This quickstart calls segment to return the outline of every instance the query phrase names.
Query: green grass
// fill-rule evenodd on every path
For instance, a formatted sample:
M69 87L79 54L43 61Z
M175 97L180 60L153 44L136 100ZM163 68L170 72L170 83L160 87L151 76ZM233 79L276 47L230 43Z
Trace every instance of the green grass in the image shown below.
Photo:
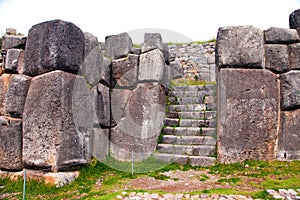
M220 188L213 188L200 191L191 192L191 194L235 194L248 195L254 198L271 199L271 197L266 193L266 189L300 189L300 161L286 162L282 162L276 161L272 162L260 161L247 161L242 163L230 164L218 164L212 167L193 167L189 165L168 164L155 160L154 158L150 158L142 162L135 163L135 174L131 175L131 163L125 162L120 162L110 158L105 161L105 164L98 162L94 160L88 165L81 167L80 172L80 176L73 182L68 185L59 188L43 183L43 180L28 180L26 190L26 199L52 199L56 200L63 199L114 199L123 192L127 182L136 178L146 176L161 180L167 180L172 178L162 174L163 172L180 170L185 171L192 169L197 170L208 170L210 174L218 177L217 182ZM21 199L22 195L23 182L22 177L12 182L8 177L0 178L0 186L6 186L0 189L0 194L11 193L18 193L16 198ZM199 176L199 180L204 182L210 179L206 174ZM130 190L128 191L145 192L151 193L154 191L148 191ZM162 190L156 192L165 193ZM225 184L229 184L229 189ZM96 184L100 184L99 188ZM251 186L251 190L247 189Z

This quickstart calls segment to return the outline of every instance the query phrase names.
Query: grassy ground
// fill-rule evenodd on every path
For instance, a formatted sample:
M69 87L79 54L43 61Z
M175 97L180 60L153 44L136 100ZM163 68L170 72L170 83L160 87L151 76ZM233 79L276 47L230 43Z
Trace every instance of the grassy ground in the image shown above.
M208 182L211 175L217 175L218 179L218 184L225 187L214 188L191 192L191 194L199 194L203 193L210 194L236 194L249 195L255 198L269 199L265 189L278 189L282 188L289 189L291 188L296 189L300 189L300 161L288 162L277 162L247 161L242 163L226 165L222 164L218 164L215 166L206 168L198 167L193 167L186 165L182 166L175 164L166 165L152 158L142 163L135 163L134 172L143 172L132 175L131 170L131 164L118 162L111 159L106 161L106 165L99 162L94 162L81 168L79 178L70 184L60 188L44 184L40 181L33 180L27 181L26 194L26 199L105 199L115 199L115 197L125 191L129 192L132 191L139 192L139 190L135 190L131 188L125 189L128 182L141 177L153 177L160 180L166 180L170 178L162 172L180 170L185 171L190 169L208 171L207 175L203 174L199 179L204 183ZM22 195L23 180L11 181L8 177L0 178L0 194L15 194L14 198L11 196L6 199L21 199ZM148 172L152 168L158 170ZM163 191L155 191L161 193L167 193ZM113 169L117 167L119 170Z

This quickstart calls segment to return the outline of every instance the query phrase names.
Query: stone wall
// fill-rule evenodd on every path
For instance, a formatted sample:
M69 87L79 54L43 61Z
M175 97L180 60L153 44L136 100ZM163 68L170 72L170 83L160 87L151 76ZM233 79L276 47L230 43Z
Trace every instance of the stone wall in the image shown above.
M145 159L154 151L157 144L157 138L163 125L163 118L165 114L165 92L171 79L177 77L182 77L178 63L169 60L168 47L163 43L160 34L146 34L144 43L141 49L134 48L131 39L127 33L123 33L106 37L105 42L105 55L102 55L103 48L96 37L89 33L83 33L77 26L72 23L59 20L52 20L35 25L29 30L28 37L13 35L9 33L4 36L2 42L3 64L0 73L0 169L13 170L20 170L26 168L49 170L54 172L68 170L75 166L81 165L89 162L92 156L102 160L110 154L118 160L130 160L133 152L136 161Z
M184 75L185 78L190 79L196 79L208 82L216 82L215 71L215 42L206 42L202 44L200 43L178 44L169 44L170 57L175 60L178 60L182 66Z
M300 159L300 112L299 108L300 90L299 91L300 77L300 45L299 35L300 31L298 23L300 18L300 12L299 10L290 15L290 25L292 29L276 28L272 27L264 31L251 26L225 27L220 28L218 32L216 48L216 64L218 68L217 76L218 88L218 160L222 163L240 162L248 159L257 160L291 160Z

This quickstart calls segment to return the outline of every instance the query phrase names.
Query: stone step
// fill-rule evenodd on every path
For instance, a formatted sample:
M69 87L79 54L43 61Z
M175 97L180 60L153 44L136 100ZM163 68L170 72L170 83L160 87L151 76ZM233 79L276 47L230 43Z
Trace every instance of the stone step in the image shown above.
M205 91L173 91L172 94L178 98L183 97L198 97L202 98L206 96L214 96L216 95L216 91L214 90L209 90Z
M165 118L164 121L164 125L167 126L176 127L174 126L179 126L179 119L174 118L176 119L172 118Z
M200 111L196 112L168 112L167 115L168 118L174 118L191 119L212 119L216 118L217 112L218 111Z
M182 105L193 104L202 104L204 103L204 99L199 97L180 97L182 98L177 98L178 105Z
M216 136L216 129L214 128L209 128L191 127L166 127L163 129L163 133L166 134L170 135L185 136Z
M183 165L185 164L189 164L193 166L204 166L202 167L213 166L215 163L217 158L205 156L195 156L181 155L162 153L154 153L153 156L155 158L163 161L168 163L173 162Z
M171 105L167 106L168 113L169 112L191 112L202 111L206 110L206 105L204 104L193 104L189 105Z
M216 126L216 119L201 120L195 119L180 119L179 122L179 126L182 127L200 127L211 128L215 128ZM166 125L168 126L167 123Z
M193 156L191 155L198 156L208 156L216 154L216 146L201 145L182 145L164 144L158 144L157 148L158 152L163 153L175 154L182 155L186 155Z
M214 84L209 84L211 85L200 86L202 85L195 86L189 85L191 86L176 86L172 88L174 92L175 91L199 91L212 90L216 90L216 85Z
M161 144L162 143L169 144L186 145L216 145L216 139L210 136L185 136L167 135L163 135Z

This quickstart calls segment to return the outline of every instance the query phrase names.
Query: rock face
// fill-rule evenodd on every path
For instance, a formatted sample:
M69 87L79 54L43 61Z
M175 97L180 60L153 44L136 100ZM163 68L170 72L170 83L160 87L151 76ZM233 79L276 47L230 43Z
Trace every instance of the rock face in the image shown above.
M6 115L5 109L6 101L6 95L8 88L9 83L11 75L12 74L2 74L4 75L0 76L0 116Z
M20 49L8 49L5 61L4 70L5 73L22 73L23 61L24 55L24 51Z
M288 46L289 48L289 53L290 65L290 69L300 69L300 44L298 43L296 44L292 44Z
M33 78L29 89L23 115L23 159L25 166L30 167L52 169L52 171L61 170L69 166L87 163L89 160L89 155L88 151L89 147L89 136L91 129L91 124L92 120L91 115L89 90L83 78L67 73L60 71L55 71L39 76Z
M230 66L231 67L258 68L262 68L263 64L264 52L264 38L263 31L259 29L255 28L251 26L240 26L236 27L223 27L219 28L217 39L216 52L216 62L217 66L222 67L226 67Z
M107 158L109 154L109 131L108 129L94 128L90 139L90 151L93 156L98 160L101 161Z
M41 23L33 26L29 31L26 46L24 58L24 75L34 76L38 75L55 70L61 70L73 73L77 73L82 62L84 58L84 36L81 30L76 26L72 23L59 20L54 20Z
M32 78L24 75L19 75L15 74L11 76L6 96L6 98L5 103L6 101L5 110L6 114L7 114L12 117L22 117L23 112L26 98L29 87Z
M84 52L84 57L88 56L88 55L92 49L93 50L99 43L97 37L91 34L91 33L86 32L82 33L84 34L84 45L85 43L84 48L85 46L84 50L85 54Z
M5 50L13 48L19 46L23 47L24 46L26 41L26 37L22 36L10 35L5 34L2 38L2 49Z
M281 75L281 109L284 110L288 110L295 109L300 107L300 91L299 87L300 81L300 71L297 71L293 70L289 72Z
M298 29L296 28L300 27L300 9L299 9L297 10L296 10L292 13L290 14L289 19L289 23L290 29Z
M221 69L219 73L218 106L218 160L222 163L240 162L248 159L259 160L273 160L277 157L275 151L278 132L278 113L279 107L278 96L279 94L277 76L267 70L247 69Z
M290 67L289 66L288 46L287 45L273 44L266 44L265 47L265 55L266 59L265 64L266 68L276 73L284 72L288 71Z
M162 83L165 77L164 78L165 63L164 59L163 54L160 50L156 49L143 54L142 53L140 57L139 76L139 81L144 82L157 82Z
M133 88L137 85L138 77L138 68L139 56L133 54L129 54L128 57L119 59L112 62L112 78L115 79L116 83L116 87Z
M0 169L19 170L23 169L22 158L22 123L21 119L10 118L8 117L0 116Z
M133 46L132 41L128 33L122 33L117 35L107 36L105 39L105 53L107 58L112 59L120 59L118 58L126 57L132 50Z
M298 109L299 110L287 111L283 111L281 114L281 132L278 143L278 159L281 160L299 160L300 158L300 151L299 147L300 137L300 110Z
M272 27L270 28L264 32L265 36L265 41L266 43L275 44L290 44L299 42L299 37L297 31L292 29L278 28Z
M97 127L104 127L108 128L112 127L116 125L113 119L111 119L111 114L110 97L110 93L109 88L99 83L97 86L92 89L93 97L93 107L95 115L93 121L93 125Z
M146 83L144 84L138 84L137 88L133 90L132 96L126 102L114 105L114 110L123 109L124 107L124 113L118 116L122 116L116 127L111 130L111 154L117 159L123 161L131 161L133 151L135 161L140 161L150 156L155 150L157 143L157 138L160 133L165 113L165 96L163 87L156 83ZM119 104L119 108L115 107Z

